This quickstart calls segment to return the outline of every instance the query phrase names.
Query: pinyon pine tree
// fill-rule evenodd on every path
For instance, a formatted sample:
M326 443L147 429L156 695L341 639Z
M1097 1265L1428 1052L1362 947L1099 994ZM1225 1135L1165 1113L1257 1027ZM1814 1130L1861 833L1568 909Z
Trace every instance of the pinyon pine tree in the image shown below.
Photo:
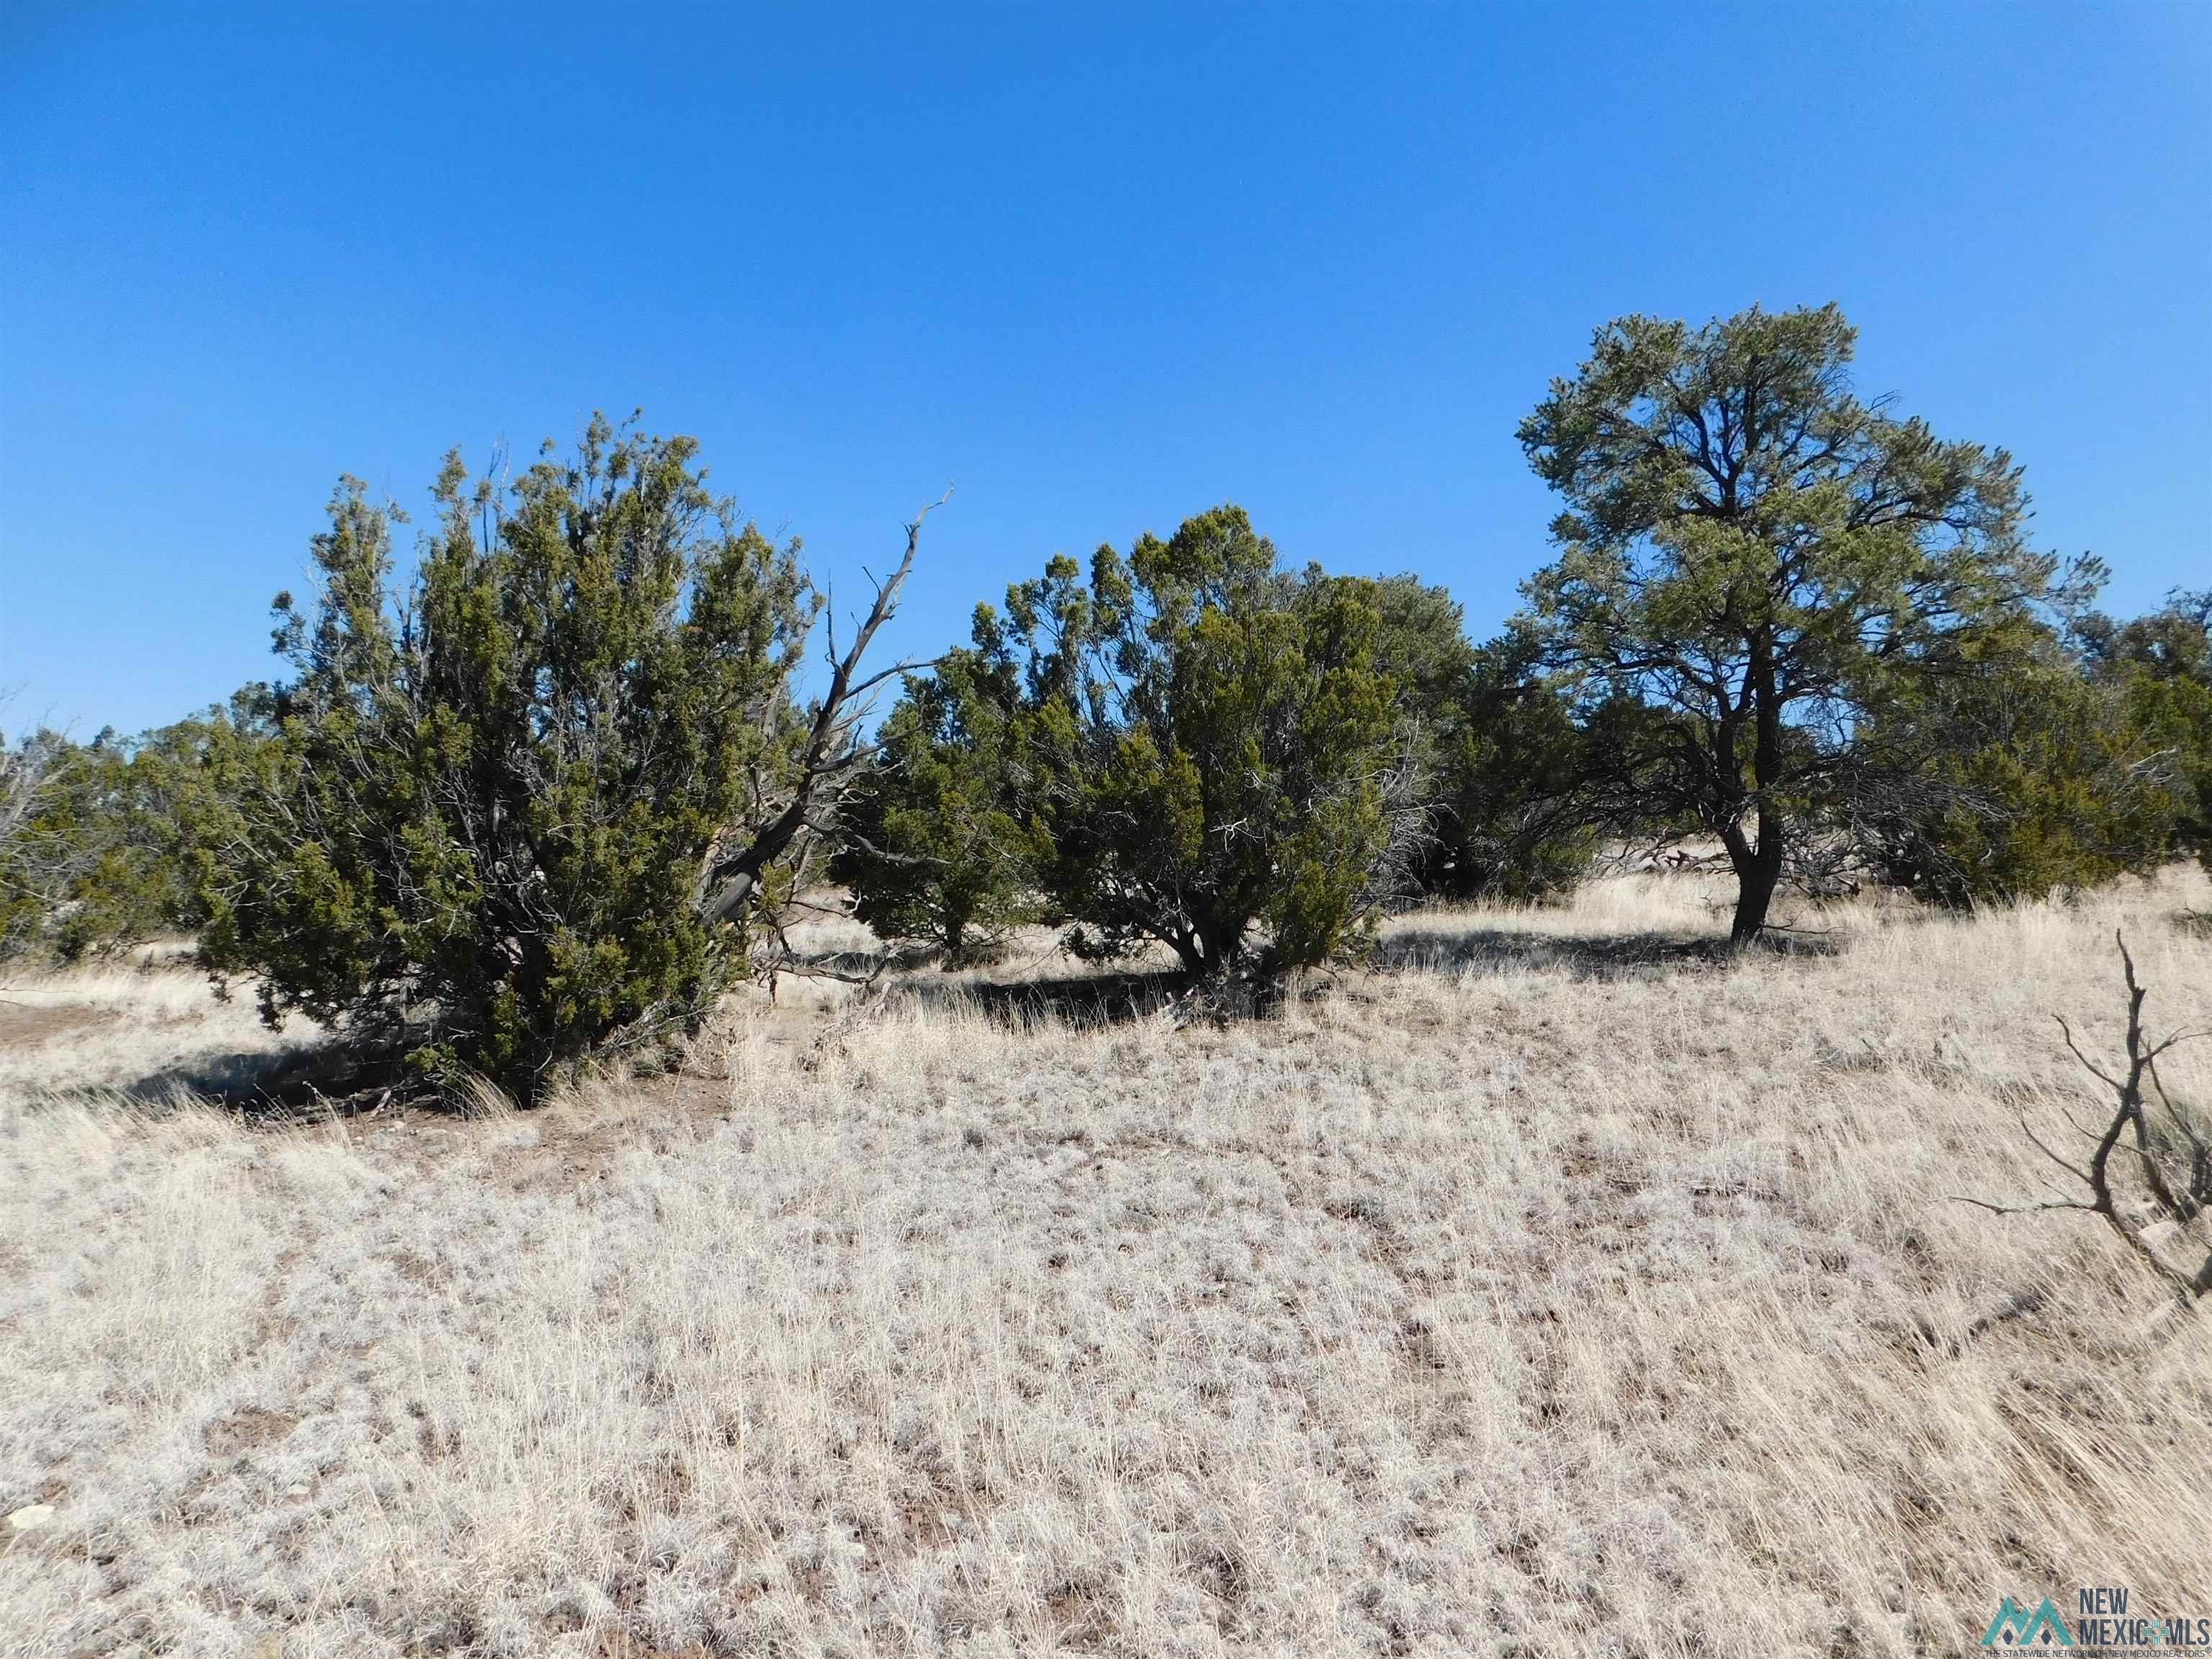
M1776 886L1911 779L1865 744L1869 704L1961 630L2005 627L2051 592L2057 563L2024 544L2021 477L2005 452L1938 438L1927 425L1857 398L1848 378L1856 333L1834 306L1771 314L1756 308L1702 327L1633 315L1605 326L1575 376L1557 381L1518 434L1534 468L1566 503L1553 527L1560 557L1528 584L1530 626L1555 671L1610 737L1585 751L1609 770L1587 781L1614 823L1693 823L1723 843L1739 883L1731 938L1747 942L1764 929Z

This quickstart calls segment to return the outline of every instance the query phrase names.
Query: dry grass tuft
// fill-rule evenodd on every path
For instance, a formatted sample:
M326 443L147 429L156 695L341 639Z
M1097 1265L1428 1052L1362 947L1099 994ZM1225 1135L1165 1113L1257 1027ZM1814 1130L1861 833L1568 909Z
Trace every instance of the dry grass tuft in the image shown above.
M823 994L735 1014L693 1077L592 1082L540 1111L253 1129L207 1109L42 1087L129 1082L187 1039L186 994L88 988L112 1019L0 1040L0 1505L56 1504L0 1561L0 1620L10 1652L271 1654L1163 1653L1907 1654L1971 1646L1998 1601L2114 1583L2158 1613L2212 1611L2212 1317L2154 1324L2161 1293L2100 1228L2069 1218L1992 1218L1948 1200L2042 1184L2017 1114L2050 1127L2083 1091L2049 1012L2114 1034L2113 927L2124 923L2166 1024L2212 1002L2212 939L2172 921L2203 884L1950 921L1870 904L1828 914L1795 950L1727 963L1695 948L1714 926L1693 881L1609 881L1565 911L1431 914L1395 928L1382 964L1242 1029L1013 1024L927 974L849 1020ZM2212 1044L2174 1054L2174 1091L2212 1100Z

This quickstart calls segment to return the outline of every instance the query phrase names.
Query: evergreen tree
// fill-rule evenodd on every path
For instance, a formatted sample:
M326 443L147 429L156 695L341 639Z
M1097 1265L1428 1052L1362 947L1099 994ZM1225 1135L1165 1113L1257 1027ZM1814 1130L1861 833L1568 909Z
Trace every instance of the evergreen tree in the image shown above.
M428 1026L413 1062L435 1076L472 1069L530 1099L556 1069L602 1048L633 1047L695 1029L732 971L740 933L702 911L702 887L732 825L775 811L806 738L787 685L817 606L791 546L777 547L708 492L692 440L646 438L594 419L573 458L547 453L505 493L449 459L434 491L440 515L403 599L392 587L393 510L372 504L356 480L342 483L313 549L320 588L306 611L280 595L278 645L294 675L276 691L276 737L236 770L243 831L210 853L203 952L218 972L258 975L264 1013L274 1022L290 1010L388 1036L411 1018Z
M1648 721L1608 716L1609 742L1589 751L1613 769L1597 793L1618 811L1660 824L1689 818L1725 846L1739 884L1730 937L1741 943L1759 935L1782 877L1898 781L1860 744L1870 706L1960 629L1992 627L2051 595L2056 562L2026 547L2020 474L2004 452L1940 439L1923 423L1856 398L1848 380L1855 333L1834 306L1772 314L1756 309L1702 327L1632 316L1607 325L1574 378L1559 380L1519 433L1534 467L1566 502L1553 529L1561 556L1528 584L1531 628L1587 714L1625 701L1655 711Z
M2160 610L2120 625L2100 615L2085 618L2080 628L2092 673L2101 682L2120 688L2146 740L2169 758L2175 795L2173 845L2176 852L2192 853L2212 871L2212 590L2175 590Z
M1044 853L1041 836L1022 812L1016 749L1021 690L1018 673L986 607L978 622L976 647L947 653L929 675L912 677L877 737L878 757L856 786L843 812L832 874L852 888L857 915L884 938L927 940L940 951L948 969L989 951L1012 927L1039 917L1035 872Z
M1111 958L1152 941L1170 947L1193 977L1214 981L1249 969L1270 975L1351 950L1401 873L1417 810L1390 680L1376 665L1378 615L1357 583L1318 575L1282 580L1273 550L1238 507L1223 507L1187 520L1170 540L1142 536L1126 560L1109 546L1094 555L1087 584L1073 560L1055 556L1041 578L1009 590L1010 643L1022 662L1024 782L1047 848L1037 873L1053 908L1076 924L1070 940L1081 954Z
M2084 674L2052 630L2033 628L1960 639L1952 653L1897 689L1896 706L1878 713L1868 741L1887 747L1893 763L1910 770L1917 787L1893 797L1907 806L1867 824L1887 872L1931 902L1946 904L2040 897L2061 890L2090 888L2125 872L2145 873L2166 859L2176 820L2175 759L2127 686Z

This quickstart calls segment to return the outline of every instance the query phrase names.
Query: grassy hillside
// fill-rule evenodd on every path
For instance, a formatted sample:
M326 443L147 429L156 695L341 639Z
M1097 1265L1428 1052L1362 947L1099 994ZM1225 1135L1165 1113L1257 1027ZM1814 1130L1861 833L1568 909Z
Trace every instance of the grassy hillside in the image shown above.
M1723 963L1682 945L1716 928L1695 878L1607 881L1565 912L1471 911L1408 919L1380 959L1269 1020L1222 1030L1147 1013L1087 1029L994 1018L962 984L918 974L864 1012L817 992L736 1009L689 1076L593 1083L538 1113L459 1119L406 1112L282 1128L75 1085L129 1085L183 1064L217 1076L270 1042L174 973L42 982L10 991L0 1045L0 1510L50 1502L52 1517L0 1548L0 1619L9 1653L692 1655L721 1653L1905 1654L1971 1648L2000 1600L2118 1583L2158 1614L2212 1610L2212 1318L2171 1321L2143 1271L2086 1217L1995 1217L1953 1200L2050 1191L2020 1115L2054 1136L2094 1102L2050 1017L2109 1048L2121 1012L2112 930L2126 927L2161 1027L2212 1015L2212 936L2176 919L2212 895L2181 876L2084 904L1949 919L1872 904L1819 918L1790 951ZM2212 1103L2211 1042L2166 1068L2176 1095Z

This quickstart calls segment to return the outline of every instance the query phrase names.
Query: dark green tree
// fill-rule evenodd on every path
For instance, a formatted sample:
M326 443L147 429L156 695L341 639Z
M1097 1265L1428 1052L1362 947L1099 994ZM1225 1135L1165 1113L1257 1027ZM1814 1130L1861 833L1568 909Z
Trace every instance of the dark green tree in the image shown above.
M913 676L877 735L875 759L855 783L840 818L839 848L830 870L854 894L855 914L883 938L924 940L938 949L947 969L962 964L994 948L1012 927L1039 917L1036 870L1044 853L1042 837L1022 810L1018 738L1021 712L1021 678L987 610L978 621L976 647L947 653L928 676Z
M1899 706L1878 711L1869 738L1909 769L1916 787L1892 795L1909 809L1869 823L1887 872L1929 901L1949 905L2040 897L2059 890L2090 888L2124 873L2146 873L2168 858L2177 809L2174 757L2125 685L2084 675L2052 630L2030 629L1960 640L1958 651L1898 688Z
M1437 897L1540 899L1571 890L1588 868L1594 839L1576 817L1577 733L1567 700L1546 681L1525 637L1510 635L1478 647L1466 637L1462 609L1444 588L1403 574L1379 579L1346 578L1377 613L1375 665L1390 678L1422 810L1421 833L1410 857L1409 873L1418 893Z
M245 830L216 851L205 880L204 957L219 974L255 974L266 1018L294 1011L382 1036L426 1024L412 1062L436 1077L471 1069L528 1100L559 1070L592 1054L669 1041L696 1027L740 961L746 918L821 819L828 781L850 772L857 659L910 566L915 544L811 712L794 704L790 681L819 606L791 545L777 546L709 492L690 438L647 438L595 417L573 457L546 453L504 491L449 459L434 491L439 513L411 581L395 593L391 531L398 516L345 480L313 546L319 590L305 611L280 596L278 646L294 672L275 694L278 737L237 769Z
M1318 575L1284 580L1273 549L1237 507L1223 507L1187 520L1170 540L1142 536L1125 560L1109 547L1094 555L1087 584L1073 560L1055 556L1042 578L1009 590L1010 635L1024 672L1023 755L1033 815L1049 847L1037 873L1053 908L1075 923L1071 942L1080 953L1109 958L1153 941L1170 948L1193 978L1216 981L1250 969L1267 976L1347 951L1399 876L1417 811L1390 682L1375 663L1378 615L1357 583Z
M2121 624L2094 613L2077 625L2091 674L2100 683L2119 688L2145 740L2168 759L2174 792L2174 851L2193 854L2212 870L2212 590L2174 590L2161 610Z
M246 754L271 736L268 688L250 685L225 704L129 739L107 732L75 751L55 798L51 823L71 849L64 902L58 908L51 942L64 960L116 952L161 937L194 934L208 917L203 887L213 850L229 841L240 828L234 780L246 766Z
M1731 939L1755 939L1782 878L1898 778L1861 744L1869 706L1960 629L1992 626L2051 594L2057 562L2024 544L2021 476L2003 451L1941 440L1926 425L1856 398L1848 378L1856 334L1835 306L1775 313L1753 309L1700 328L1641 316L1620 319L1597 332L1591 356L1571 379L1557 380L1518 434L1534 467L1566 503L1553 528L1560 556L1527 585L1530 626L1586 715L1620 701L1654 709L1650 720L1607 716L1607 741L1590 751L1612 769L1598 793L1615 810L1660 824L1691 820L1724 845L1739 883Z
M1582 789L1586 774L1585 737L1568 698L1542 674L1534 642L1524 634L1509 632L1478 648L1461 692L1462 713L1430 789L1438 805L1437 844L1446 858L1434 890L1455 896L1537 901L1559 899L1573 891L1589 872L1596 848Z

